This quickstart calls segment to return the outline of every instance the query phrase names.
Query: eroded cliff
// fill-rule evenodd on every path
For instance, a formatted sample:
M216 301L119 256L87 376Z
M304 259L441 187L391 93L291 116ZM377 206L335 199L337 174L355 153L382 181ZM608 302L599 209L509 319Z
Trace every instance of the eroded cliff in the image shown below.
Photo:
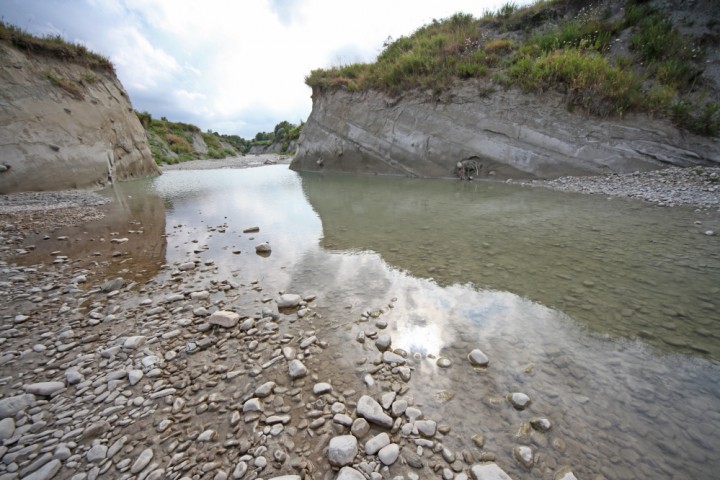
M667 120L653 119L645 115L630 115L623 118L602 119L568 111L562 95L545 94L541 97L514 90L483 95L474 82L468 81L450 91L439 101L417 92L395 100L380 92L351 93L339 90L314 95L312 112L303 130L298 151L291 165L294 170L311 171L326 170L374 174L394 174L423 177L449 177L455 174L457 161L476 159L480 168L479 176L495 176L499 178L550 178L574 174L595 174L655 169L665 165L683 166L720 164L720 147L717 140L680 131Z
M152 158L144 130L134 112L127 94L112 69L92 68L81 63L19 49L6 42L0 42L0 164L4 165L0 174L0 193L81 188L104 185L110 182L160 174L159 170Z

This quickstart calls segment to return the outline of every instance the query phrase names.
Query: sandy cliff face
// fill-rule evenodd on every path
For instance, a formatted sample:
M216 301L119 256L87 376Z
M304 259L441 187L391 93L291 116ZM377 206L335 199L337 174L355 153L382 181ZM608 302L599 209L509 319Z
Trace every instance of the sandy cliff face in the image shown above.
M113 181L160 174L152 158L144 131L134 112L126 92L114 74L44 56L29 55L6 44L0 45L0 163L10 168L0 173L0 194L18 191L51 190L97 186Z
M720 165L720 144L717 140L681 132L665 120L653 119L644 115L602 119L568 111L562 95L549 93L538 96L511 90L485 94L481 86L471 81L457 86L437 101L417 91L396 100L378 92L350 93L346 91L314 92L312 112L302 132L298 151L291 165L294 170L311 171L323 170L375 174L394 174L423 177L449 177L455 174L457 162L474 159L480 167L479 176L493 176L497 178L550 178L573 174L595 174L655 169L667 165Z

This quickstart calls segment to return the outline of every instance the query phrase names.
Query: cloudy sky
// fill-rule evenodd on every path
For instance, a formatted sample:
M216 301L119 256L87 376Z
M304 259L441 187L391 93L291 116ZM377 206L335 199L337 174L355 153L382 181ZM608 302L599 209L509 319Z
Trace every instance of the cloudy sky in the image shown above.
M495 10L508 0L366 0L359 2L332 0L0 0L0 15L4 21L18 26L36 35L59 34L68 40L81 43L111 59L136 109L177 121L192 123L202 128L252 139L258 131L270 131L283 119L297 124L311 112L311 91L304 83L304 78L313 69L374 60L388 37L398 38L435 19L445 18L457 12L470 13L478 17L486 10Z

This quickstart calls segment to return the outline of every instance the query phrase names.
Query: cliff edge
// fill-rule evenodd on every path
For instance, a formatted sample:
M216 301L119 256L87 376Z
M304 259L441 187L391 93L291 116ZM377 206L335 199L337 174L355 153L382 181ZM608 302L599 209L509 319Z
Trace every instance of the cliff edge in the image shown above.
M151 155L144 130L135 114L127 94L117 78L110 63L99 65L45 52L37 45L22 43L18 46L7 38L1 38L0 45L0 174L0 193L27 191L55 190L101 186L114 181L161 174Z
M423 26L410 36L388 41L375 63L349 65L312 71L305 81L313 90L313 108L302 134L291 169L306 171L334 171L371 174L393 174L422 177L447 177L468 173L475 177L548 179L568 175L589 175L650 170L667 166L720 165L720 37L716 29L720 15L711 0L684 2L677 0L543 0L519 10L511 4L478 20L464 13Z

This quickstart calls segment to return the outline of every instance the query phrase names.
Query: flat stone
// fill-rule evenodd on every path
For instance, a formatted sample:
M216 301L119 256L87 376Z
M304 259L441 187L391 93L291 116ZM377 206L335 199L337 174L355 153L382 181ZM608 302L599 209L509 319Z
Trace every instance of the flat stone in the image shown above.
M390 351L385 351L382 355L383 362L390 364L404 365L406 363L406 359L403 357Z
M12 437L15 430L15 420L11 417L0 420L0 440L4 440Z
M252 398L248 400L243 404L243 413L254 412L262 412L262 404L258 398Z
M393 424L392 418L384 412L380 404L371 397L364 395L359 400L357 406L357 414L372 423L387 428L391 428Z
M474 349L468 354L468 358L470 362L473 366L480 367L486 367L489 363L489 359L482 351L478 349Z
M488 463L486 464L479 464L471 466L471 475L474 480L512 480L512 478L498 466L494 463Z
M389 436L386 432L382 432L369 440L365 443L365 450L366 454L370 455L374 455L381 449L386 446L390 444L390 440Z
M284 294L276 299L276 301L278 308L293 308L299 306L302 299L300 295L294 294Z
M214 325L218 325L225 328L233 328L238 324L240 317L237 313L229 311L215 311L208 319L208 323Z
M147 340L146 336L133 336L126 338L123 344L123 349L128 350L134 350L145 344Z
M357 438L352 435L343 435L341 436L333 437L329 443L327 454L330 464L336 467L342 467L351 464L358 451L358 447Z
M43 396L49 396L56 392L65 388L65 382L42 382L26 385L24 387L25 393Z
M142 451L130 469L131 474L136 474L140 472L149 464L155 454L151 448L148 448Z
M254 392L255 396L260 398L264 398L270 395L273 391L277 383L270 381L259 386Z
M58 459L54 459L44 465L37 470L23 477L23 480L49 480L53 478L59 471L62 465L61 461Z
M0 419L9 417L13 417L18 413L26 409L35 402L35 396L31 394L22 394L16 396L5 398L0 401Z

